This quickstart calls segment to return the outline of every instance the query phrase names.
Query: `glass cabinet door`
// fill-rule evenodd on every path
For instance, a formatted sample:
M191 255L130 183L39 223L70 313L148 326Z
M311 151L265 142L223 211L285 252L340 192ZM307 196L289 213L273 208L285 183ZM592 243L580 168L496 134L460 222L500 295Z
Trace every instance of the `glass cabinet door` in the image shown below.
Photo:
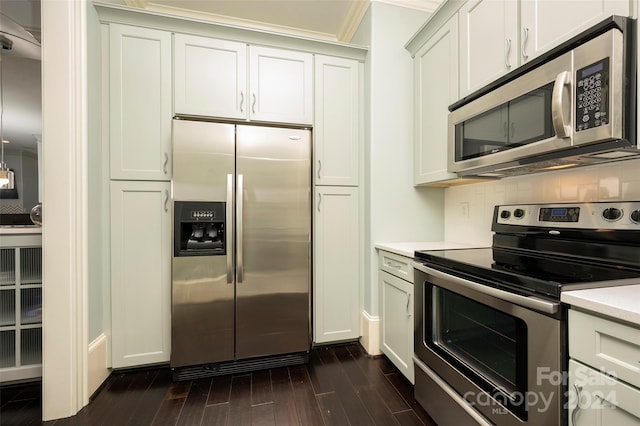
M42 247L30 247L6 246L0 249L0 382L33 378L41 376L42 348Z

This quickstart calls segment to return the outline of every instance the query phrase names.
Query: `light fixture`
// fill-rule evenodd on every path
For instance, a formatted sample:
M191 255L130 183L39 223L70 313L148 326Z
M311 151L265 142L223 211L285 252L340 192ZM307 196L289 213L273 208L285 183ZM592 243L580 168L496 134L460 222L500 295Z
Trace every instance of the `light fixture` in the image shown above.
M2 74L2 56L0 53L0 144L1 148L0 169L0 189L15 189L15 177L13 171L9 170L4 160L4 145L9 142L4 139L3 126L4 105L3 101ZM5 48L5 42L3 39L3 51ZM11 50L11 45L7 48Z
M8 169L7 165L4 161L4 145L10 142L9 141L2 139L1 136L2 131L0 129L0 139L3 141L0 143L1 147L0 173L0 189L14 189L15 185L15 179L14 172ZM2 113L0 111L0 128L1 126L1 117Z

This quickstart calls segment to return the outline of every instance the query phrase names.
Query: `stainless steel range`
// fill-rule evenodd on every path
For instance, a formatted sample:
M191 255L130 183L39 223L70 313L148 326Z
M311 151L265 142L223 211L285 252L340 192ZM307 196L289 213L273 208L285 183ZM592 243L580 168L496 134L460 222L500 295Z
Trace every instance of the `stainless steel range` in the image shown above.
M486 248L415 252L415 360L416 365L415 396L439 425L482 424L509 425L567 425L566 381L555 379L567 373L566 307L560 303L561 292L569 290L640 283L640 202L613 203L580 203L545 205L508 205L495 207L492 228L494 234L492 247Z

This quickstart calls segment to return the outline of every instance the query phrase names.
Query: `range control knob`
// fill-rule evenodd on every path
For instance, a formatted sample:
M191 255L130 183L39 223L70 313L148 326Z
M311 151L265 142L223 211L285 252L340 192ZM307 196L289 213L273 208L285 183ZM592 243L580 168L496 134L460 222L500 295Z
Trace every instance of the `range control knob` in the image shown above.
M603 210L602 215L605 220L610 221L615 221L619 220L622 216L623 214L622 210L621 210L617 208L607 208Z
M520 218L524 217L525 213L526 212L522 209L521 209L517 208L519 209L515 209L513 215L514 213L514 217L520 219Z
M633 210L635 211L631 212L630 217L631 221L635 223L640 223L640 210Z
M500 214L500 216L502 219L506 219L510 218L511 212L507 210L502 210Z

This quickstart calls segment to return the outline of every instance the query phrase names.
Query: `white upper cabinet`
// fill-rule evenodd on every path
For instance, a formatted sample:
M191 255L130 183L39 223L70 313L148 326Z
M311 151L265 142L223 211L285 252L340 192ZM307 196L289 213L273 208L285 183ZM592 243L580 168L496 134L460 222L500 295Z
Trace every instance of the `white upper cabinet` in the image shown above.
M247 45L243 43L181 34L174 34L174 106L176 114L244 119L248 118L247 69Z
M482 87L518 66L518 2L513 0L469 0L459 11L460 25L459 31L460 39L460 97L464 96Z
M315 162L314 181L315 185L334 185L357 186L359 181L359 151L361 134L360 123L360 96L359 65L358 61L340 58L316 55L315 60L315 115L314 138L314 158Z
M416 54L414 58L414 127L414 185L421 185L454 179L458 176L447 171L448 105L456 101L458 97L458 16L454 16L425 43Z
M614 15L629 16L631 11L629 0L588 0L582 1L564 0L470 0L459 10L460 28L460 96L463 97L481 88L528 61L557 46L609 16Z
M171 120L172 116L171 99L171 33L143 28L116 24L110 24L109 42L109 91L110 167L112 179L149 180L167 181L171 179L170 153L171 149Z
M613 15L630 16L630 0L589 0L577 2L573 0L521 0L521 56L523 62L530 60L549 50L575 35L599 22L609 16Z
M204 37L176 34L174 38L174 101L176 114L281 123L313 124L313 55L302 52L255 46L248 46L244 43Z
M250 74L248 107L250 119L268 122L280 122L304 124L313 124L313 55L307 53L262 47L250 46Z

